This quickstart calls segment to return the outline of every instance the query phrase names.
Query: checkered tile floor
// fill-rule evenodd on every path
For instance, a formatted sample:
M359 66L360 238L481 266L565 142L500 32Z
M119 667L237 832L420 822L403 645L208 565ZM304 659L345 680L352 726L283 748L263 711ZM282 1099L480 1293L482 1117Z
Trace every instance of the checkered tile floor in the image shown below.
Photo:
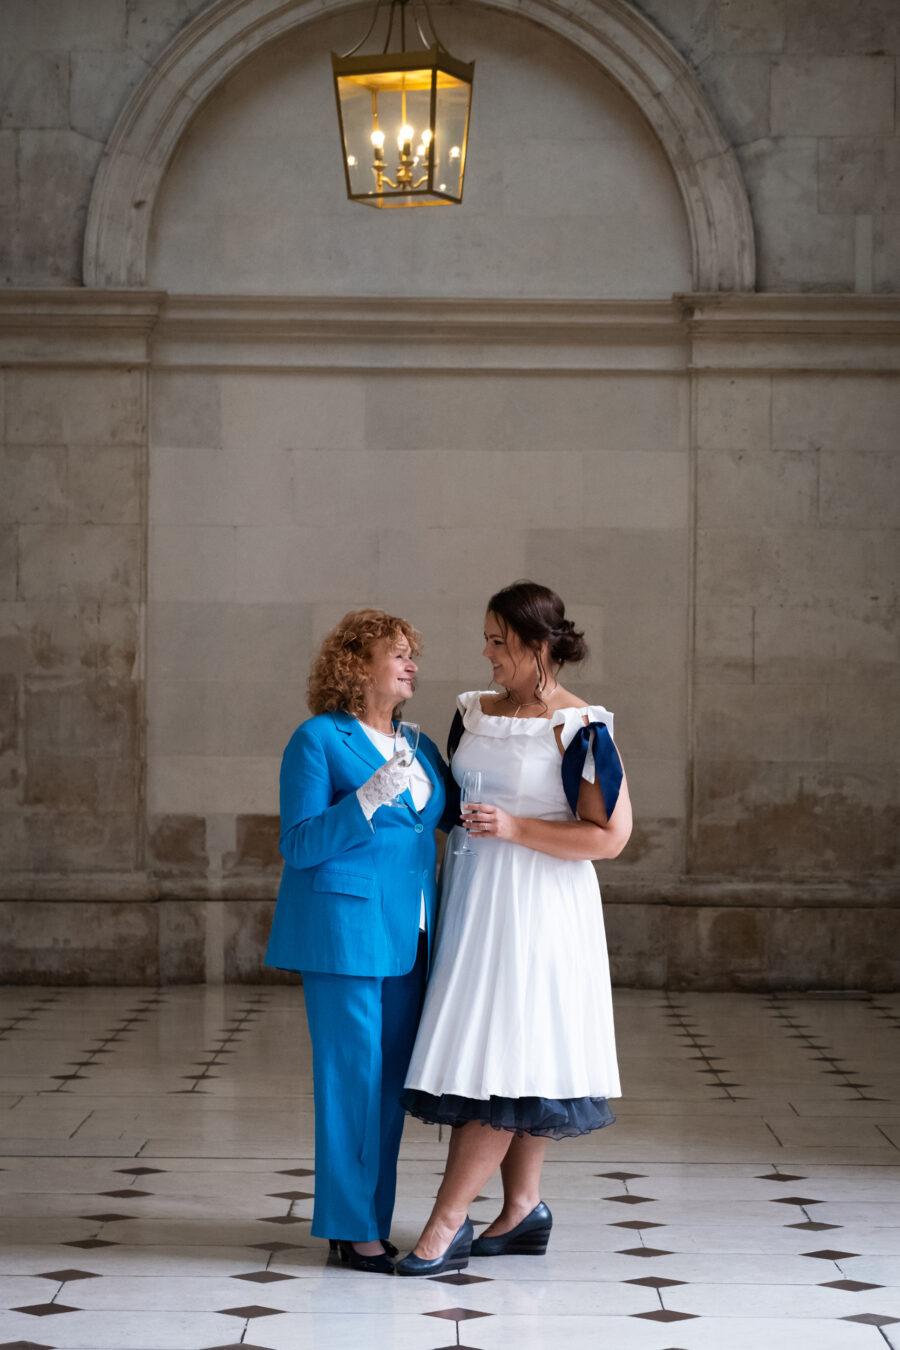
M0 989L0 1335L0 1350L407 1350L597 1350L883 1350L900 1346L900 996L816 997L616 992L617 1026L624 1093L616 1125L597 1134L551 1146L543 1191L556 1220L547 1256L473 1260L462 1275L420 1281L362 1275L328 1263L326 1245L308 1235L314 1179L310 1054L299 988ZM435 1129L410 1121L404 1140L393 1240L407 1250L431 1205L445 1148ZM496 1213L497 1182L471 1206L476 1225Z

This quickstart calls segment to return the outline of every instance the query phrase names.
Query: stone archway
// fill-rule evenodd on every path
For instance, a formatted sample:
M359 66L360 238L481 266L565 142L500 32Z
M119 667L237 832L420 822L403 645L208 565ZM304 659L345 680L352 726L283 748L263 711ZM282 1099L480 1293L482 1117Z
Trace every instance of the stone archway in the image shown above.
M687 63L661 33L623 0L592 0L588 7L571 0L483 0L489 7L516 13L556 33L587 54L633 99L655 132L668 159L682 195L691 238L693 289L700 292L753 290L755 285L755 246L749 204L737 161ZM89 288L136 287L146 285L148 241L155 199L169 162L189 122L217 86L264 45L307 23L352 7L344 0L221 0L180 32L126 106L110 139L94 185L85 232L84 281Z

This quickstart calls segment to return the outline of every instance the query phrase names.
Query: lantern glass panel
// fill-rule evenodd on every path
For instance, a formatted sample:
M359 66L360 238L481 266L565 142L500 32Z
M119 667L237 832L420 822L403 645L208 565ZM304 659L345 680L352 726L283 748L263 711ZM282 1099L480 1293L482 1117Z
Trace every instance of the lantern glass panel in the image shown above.
M471 84L436 66L395 70L334 72L341 119L348 190L352 198L383 208L459 202L461 196Z

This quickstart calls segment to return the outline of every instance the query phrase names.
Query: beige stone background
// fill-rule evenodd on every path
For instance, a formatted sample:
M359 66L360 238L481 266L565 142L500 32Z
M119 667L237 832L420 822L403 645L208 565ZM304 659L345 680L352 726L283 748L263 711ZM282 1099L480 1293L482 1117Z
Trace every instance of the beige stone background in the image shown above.
M4 978L14 981L111 982L257 979L278 879L277 780L281 748L305 713L304 678L317 640L346 609L372 603L402 614L424 632L420 688L408 710L443 745L458 689L484 686L481 622L490 591L522 574L556 586L588 634L593 656L573 687L613 709L638 821L627 852L600 870L615 979L624 984L700 987L897 987L897 567L900 311L899 10L894 0L600 0L556 9L652 33L696 92L691 117L709 119L747 192L756 283L710 291L683 172L699 153L689 131L674 152L615 68L534 16L467 2L435 8L448 47L477 66L465 201L460 209L378 214L345 201L328 56L359 38L366 11L327 3L215 75L165 155L147 140L147 192L96 228L104 181L132 150L142 93L174 86L172 53L203 48L224 11L276 8L182 0L0 0L0 426L0 832Z

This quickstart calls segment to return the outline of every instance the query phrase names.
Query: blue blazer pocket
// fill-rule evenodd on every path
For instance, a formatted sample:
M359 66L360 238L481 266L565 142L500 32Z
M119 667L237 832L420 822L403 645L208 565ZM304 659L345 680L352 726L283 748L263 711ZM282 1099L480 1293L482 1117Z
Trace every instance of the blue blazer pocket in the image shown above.
M346 895L366 899L375 899L377 894L377 884L374 876L340 870L329 867L317 870L312 877L312 888L314 892Z

